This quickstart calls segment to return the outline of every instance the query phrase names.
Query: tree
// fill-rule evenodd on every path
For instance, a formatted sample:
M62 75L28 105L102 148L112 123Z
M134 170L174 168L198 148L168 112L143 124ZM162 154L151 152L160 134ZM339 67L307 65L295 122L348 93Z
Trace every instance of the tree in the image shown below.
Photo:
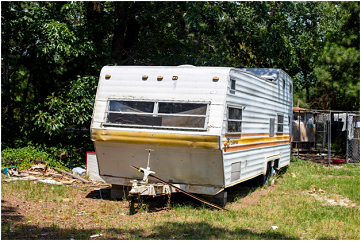
M2 2L2 58L6 61L2 61L2 99L5 100L2 106L2 145L15 146L23 146L30 142L35 143L43 143L46 133L39 135L40 130L33 120L34 115L43 109L46 104L48 96L68 86L77 76L98 75L101 67L105 63L112 64L110 53L110 48L104 47L109 38L112 24L103 19L111 15L110 11L104 11L99 14L92 15L93 11L98 13L91 2ZM111 8L108 3L104 3L104 8ZM104 34L105 38L98 38Z
M317 107L324 109L349 110L360 110L360 21L360 2L343 2L335 6L340 8L342 16L338 31L326 36L326 44L321 53L317 61L317 66L315 70L318 80L317 87L319 91L315 94L314 98L317 99Z
M277 2L239 2L234 8L227 17L224 26L226 38L226 42L229 47L228 55L232 62L232 66L241 66L265 68L281 68L288 71L291 64L291 51L287 36L285 36L285 25L288 21L282 11L282 6L285 3Z
M338 13L331 4L327 4L326 2L285 2L282 6L282 11L287 19L287 28L285 28L285 33L291 45L292 53L292 59L289 72L293 77L296 95L295 100L301 99L308 104L308 107L312 106L312 102L311 93L317 81L317 78L314 72L314 69L316 65L316 60L319 55L320 50L324 47L325 43L324 39L325 35L335 32L337 28L335 26L337 19Z
M312 103L312 99L330 99L335 96L327 107L333 107L345 98L355 102L358 78L352 78L359 69L357 59L359 48L355 43L359 41L358 16L354 10L357 6L353 3L301 2L227 2L161 2L80 2L1 2L2 33L2 146L21 147L29 144L36 145L71 146L76 149L91 145L89 134L82 131L69 132L68 130L83 130L89 127L89 119L92 111L90 103L94 97L97 77L103 65L173 65L190 64L202 66L216 66L282 68L294 79L295 93L299 96L306 92L304 100L310 106L318 106L323 107L322 103ZM321 88L327 95L318 95L317 88ZM87 97L82 99L80 94Z

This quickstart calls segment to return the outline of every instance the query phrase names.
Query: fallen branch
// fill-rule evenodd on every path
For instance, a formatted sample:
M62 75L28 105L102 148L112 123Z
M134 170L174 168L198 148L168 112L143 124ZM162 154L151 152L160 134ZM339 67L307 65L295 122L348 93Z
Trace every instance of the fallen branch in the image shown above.
M43 175L43 173L39 172L25 171L20 171L20 173L23 173L33 175Z
M62 178L62 174L54 173L48 173L44 175L46 176L50 176L56 178Z
M54 167L54 169L64 174L68 175L72 177L80 180L85 183L91 183L91 182L78 176L62 170L58 168Z

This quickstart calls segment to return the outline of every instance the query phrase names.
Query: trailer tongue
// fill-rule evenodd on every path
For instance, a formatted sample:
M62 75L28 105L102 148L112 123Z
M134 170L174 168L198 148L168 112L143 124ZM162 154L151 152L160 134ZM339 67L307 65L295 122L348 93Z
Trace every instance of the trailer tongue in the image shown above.
M144 178L146 178L151 177L164 184L166 185L161 188L165 191L161 194L170 194L171 191L169 187L176 189L176 190L185 194L212 207L219 208L217 209L229 211L228 210L217 205L209 202L203 199L185 191L151 174L147 173L147 177ZM132 181L133 186L129 193L129 195L132 199L136 196L140 195L143 193L139 191L143 190L144 195L147 190L148 195L152 195L152 190L154 191L153 195L157 195L154 188L160 189L156 187L158 186L159 188L159 184L149 184L145 182L140 182L139 185L137 180L133 180L135 181ZM131 165L131 167L143 173L148 169L140 168ZM158 191L159 195L162 193Z

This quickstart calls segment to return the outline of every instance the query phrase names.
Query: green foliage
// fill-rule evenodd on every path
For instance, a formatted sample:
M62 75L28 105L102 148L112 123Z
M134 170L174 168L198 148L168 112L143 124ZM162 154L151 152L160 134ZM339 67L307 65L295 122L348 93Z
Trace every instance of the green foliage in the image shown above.
M9 166L17 166L21 169L27 169L37 161L44 161L47 165L60 168L64 168L62 164L59 160L50 155L46 152L38 148L30 146L25 148L13 149L9 148L2 150L1 155L1 164L2 168Z
M204 66L217 66L283 68L294 80L295 104L300 99L300 106L314 108L359 109L359 2L281 2L275 1L255 2L137 2L1 2L2 108L2 148L19 148L30 145L38 145L47 149L51 147L64 154L62 161L69 162L72 158L79 163L83 151L94 149L88 135L97 81L102 65L173 65L190 64Z
M85 166L85 151L90 151L94 149L90 137L90 131L89 131L97 83L98 78L91 76L78 76L76 80L71 81L69 85L62 89L57 93L52 93L44 104L38 107L38 112L33 119L35 127L41 132L46 134L43 138L42 142L39 142L44 149L63 160L63 162L72 166L75 165Z
M319 91L315 96L316 99L322 100L317 103L319 107L324 109L353 110L359 110L360 106L360 97L359 93L360 89L360 30L359 28L360 24L360 2L342 2L340 8L343 14L339 30L336 34L326 36L327 42L318 59L318 65L315 71L319 81L318 86Z
M75 128L79 131L90 126L91 118L97 83L97 77L90 76L80 77L79 75L75 81L70 81L69 85L62 89L60 89L58 93L52 93L38 112L34 117L35 124L41 128L45 129L47 133L52 136L63 132L65 128ZM71 133L74 130L67 130Z

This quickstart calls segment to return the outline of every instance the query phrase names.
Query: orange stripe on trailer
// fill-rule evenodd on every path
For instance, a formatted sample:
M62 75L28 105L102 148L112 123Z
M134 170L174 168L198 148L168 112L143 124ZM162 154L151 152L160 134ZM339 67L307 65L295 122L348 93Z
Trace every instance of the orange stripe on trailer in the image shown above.
M274 142L266 142L260 143L248 144L236 146L224 147L224 152L228 152L239 151L245 150L262 147L276 146L279 145L289 144L289 141L276 141Z
M223 146L228 146L246 144L257 143L261 143L277 141L284 141L289 140L289 137L287 136L278 136L272 137L266 136L268 137L253 137L243 138L231 139L227 140L223 139Z
M249 133L245 134L230 134L222 135L223 138L228 138L237 137L241 138L242 137L248 137L265 136L269 136L269 133ZM291 134L287 133L275 133L276 136L288 136Z

